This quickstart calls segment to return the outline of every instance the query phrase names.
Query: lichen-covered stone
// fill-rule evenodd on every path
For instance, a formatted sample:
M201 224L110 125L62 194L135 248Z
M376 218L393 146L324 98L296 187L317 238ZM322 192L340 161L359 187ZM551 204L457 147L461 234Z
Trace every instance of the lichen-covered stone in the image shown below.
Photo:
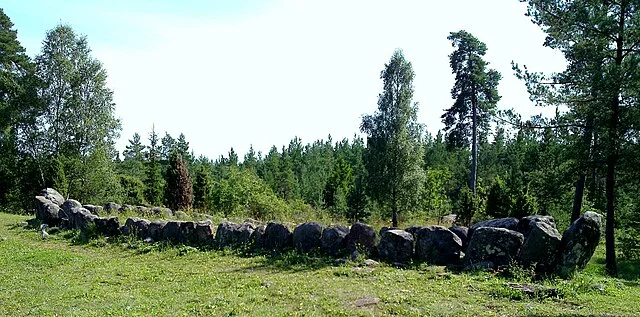
M535 270L539 273L543 273L552 272L554 264L558 255L559 248L562 237L555 227L546 222L540 221L541 222L532 221L529 225L528 232L523 245L518 256L520 261L525 267L529 267L535 264Z
M465 254L464 263L467 266L472 266L481 262L491 262L494 269L500 266L507 265L516 260L518 253L524 242L524 236L519 232L503 228L484 227L480 227L474 231Z
M560 246L561 251L558 263L557 272L562 277L568 277L574 274L578 270L584 269L591 258L599 242L601 234L602 219L602 215L594 212L586 212L583 216L576 220L563 234Z

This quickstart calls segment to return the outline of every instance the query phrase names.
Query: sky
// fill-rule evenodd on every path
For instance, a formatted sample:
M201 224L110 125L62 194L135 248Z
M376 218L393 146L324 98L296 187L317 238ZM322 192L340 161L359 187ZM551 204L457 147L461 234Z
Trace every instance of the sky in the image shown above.
M553 114L553 110L535 107L530 101L523 83L513 76L511 61L527 65L531 70L549 72L561 70L566 65L561 54L543 46L545 34L525 16L526 5L516 0L381 1L297 0L161 1L157 0L63 1L4 0L0 5L13 22L20 41L32 58L39 54L46 32L59 24L68 24L79 34L86 35L94 57L101 61L108 74L108 85L114 92L115 114L122 122L121 136L116 145L122 150L136 131L146 140L152 128L162 137L166 132L176 137L183 132L195 154L215 158L227 154L231 147L242 156L252 144L256 151L267 152L273 144L280 148L296 136L306 144L331 135L334 142L358 134L362 116L376 112L378 96L382 90L381 72L395 50L401 49L414 68L414 101L419 103L418 121L432 134L443 128L440 116L453 102L450 93L454 80L447 56L454 50L447 38L450 32L464 29L485 43L488 48L485 60L503 76L498 89L502 98L498 105L500 109L513 108L525 117L540 113Z

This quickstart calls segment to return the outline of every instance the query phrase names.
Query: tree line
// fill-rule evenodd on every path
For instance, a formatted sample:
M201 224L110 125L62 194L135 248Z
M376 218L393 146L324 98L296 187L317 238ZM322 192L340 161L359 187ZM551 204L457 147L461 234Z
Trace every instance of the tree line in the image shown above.
M601 2L527 0L527 16L547 34L544 45L564 53L568 68L552 75L536 72L513 62L514 73L525 84L534 103L557 108L554 118L536 116L524 119L512 109L498 109L500 74L483 59L490 52L485 44L466 30L451 32L450 66L455 79L451 92L452 102L441 115L445 128L432 136L417 119L418 104L413 100L413 68L400 49L395 51L380 73L383 86L375 112L364 115L359 128L363 135L341 140L326 139L304 144L297 136L281 148L274 145L266 154L250 148L241 160L233 148L219 158L195 157L183 133L176 138L166 133L161 138L153 126L150 131L134 134L121 154L113 146L119 137L120 123L115 117L111 90L106 86L106 71L92 55L86 37L77 35L69 25L58 25L46 34L40 53L32 59L25 54L10 20L0 9L0 207L10 211L30 211L34 193L42 187L53 187L84 202L103 203L110 200L139 205L162 205L181 210L263 218L283 218L310 210L346 220L382 219L397 227L402 222L440 218L449 213L457 213L459 222L467 224L482 218L549 214L565 227L587 208L606 213L606 253L608 273L616 275L616 255L640 257L640 224L635 220L640 211L638 165L638 131L640 123L640 43L638 3L628 0Z

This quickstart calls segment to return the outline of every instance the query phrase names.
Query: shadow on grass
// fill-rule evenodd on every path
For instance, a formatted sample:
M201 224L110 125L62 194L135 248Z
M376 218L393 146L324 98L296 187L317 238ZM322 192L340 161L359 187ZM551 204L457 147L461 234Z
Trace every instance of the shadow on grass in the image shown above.
M301 253L292 248L288 248L282 251L254 250L248 249L235 251L227 249L223 252L228 252L244 258L255 258L259 259L257 264L247 267L232 269L235 271L258 270L262 269L280 272L288 271L295 272L313 271L327 267L336 266L336 258L331 257L321 254L318 251L307 254Z

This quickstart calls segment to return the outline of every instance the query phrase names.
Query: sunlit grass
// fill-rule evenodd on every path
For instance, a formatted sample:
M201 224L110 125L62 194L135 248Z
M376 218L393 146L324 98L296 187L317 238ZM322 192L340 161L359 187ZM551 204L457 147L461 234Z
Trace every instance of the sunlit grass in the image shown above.
M547 280L534 283L558 288L558 296L532 298L506 286L507 282L532 282L526 275L507 278L488 273L450 273L445 268L417 264L401 270L382 264L376 267L363 267L359 261L336 266L333 259L320 256L309 256L288 252L280 255L250 254L243 252L201 250L190 247L162 244L146 245L139 241L122 238L111 240L99 238L80 245L71 243L76 232L60 232L43 241L35 229L23 229L26 217L0 213L0 316L67 316L71 315L156 316L249 316L315 315L319 316L384 315L414 316L633 316L640 312L638 263L620 263L621 278L616 279L603 276L602 249L598 251L586 270L571 280ZM380 302L357 308L358 299L378 298Z

